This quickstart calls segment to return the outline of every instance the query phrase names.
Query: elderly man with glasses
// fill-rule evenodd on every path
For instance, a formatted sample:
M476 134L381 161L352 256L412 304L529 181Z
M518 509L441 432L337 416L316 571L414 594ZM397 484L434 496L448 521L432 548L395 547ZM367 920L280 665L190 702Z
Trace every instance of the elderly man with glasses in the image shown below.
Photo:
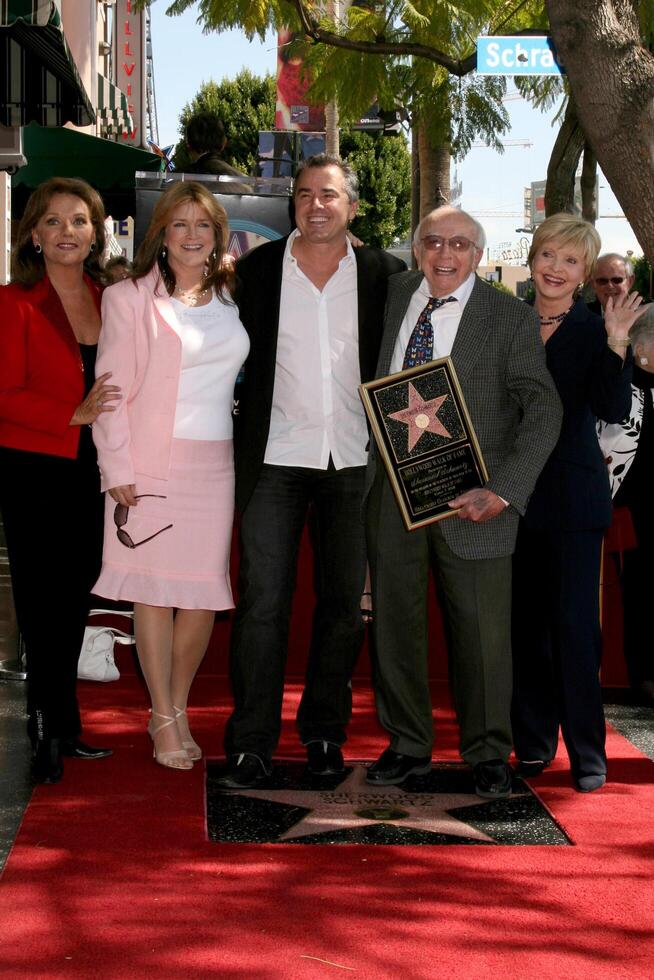
M409 775L429 772L433 740L432 709L428 681L428 583L432 565L440 583L449 645L451 677L463 759L473 768L476 793L484 798L502 798L511 794L511 771L506 763L512 747L510 712L512 680L510 631L511 565L519 515L523 513L537 478L559 435L562 408L546 365L537 316L530 307L482 282L475 274L486 244L483 229L468 213L445 206L423 217L414 237L414 252L420 270L391 276L377 378L448 355L452 358L489 474L487 485L456 496L448 505L457 513L446 519L407 532L377 451L371 451L368 467L367 530L374 607L375 689L379 719L390 735L390 745L368 771L367 780L374 785L401 784Z
M591 283L597 297L596 301L588 304L591 310L602 315L609 299L628 294L633 288L635 278L631 262L619 254L613 253L607 253L598 257L591 278Z

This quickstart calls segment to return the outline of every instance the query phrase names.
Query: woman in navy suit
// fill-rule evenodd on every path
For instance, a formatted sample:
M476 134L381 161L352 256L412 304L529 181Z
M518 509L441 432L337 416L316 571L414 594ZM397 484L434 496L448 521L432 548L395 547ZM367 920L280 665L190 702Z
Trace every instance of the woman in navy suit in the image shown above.
M548 218L535 232L528 258L536 292L535 304L549 367L564 407L560 438L539 478L519 530L514 562L513 622L514 687L512 717L515 750L520 775L539 775L555 756L560 726L577 790L587 793L606 783L605 727L599 673L601 655L599 588L602 535L611 520L611 498L606 467L596 437L596 417L617 423L630 411L632 366L627 332L639 314L641 298L634 293L608 302L604 321L573 297L589 275L601 245L595 227L566 213Z

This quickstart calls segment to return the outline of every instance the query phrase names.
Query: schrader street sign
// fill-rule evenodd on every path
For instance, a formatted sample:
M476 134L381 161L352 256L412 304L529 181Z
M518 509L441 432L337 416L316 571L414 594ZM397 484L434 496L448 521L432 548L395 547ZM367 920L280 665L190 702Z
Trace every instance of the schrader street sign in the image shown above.
M483 36L477 38L477 73L485 75L559 75L564 73L564 68L556 61L556 54L550 38L546 36Z

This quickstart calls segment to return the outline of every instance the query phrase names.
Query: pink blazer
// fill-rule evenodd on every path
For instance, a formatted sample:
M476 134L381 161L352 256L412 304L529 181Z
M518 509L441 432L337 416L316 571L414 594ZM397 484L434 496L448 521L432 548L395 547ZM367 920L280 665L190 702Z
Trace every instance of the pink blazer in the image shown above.
M103 412L93 426L93 436L97 449L103 490L136 483L136 474L166 480L168 476L182 354L181 342L172 325L176 323L176 314L156 266L148 275L138 281L124 280L105 290L102 302L102 324L96 370L97 375L112 371L110 383L120 385L122 397L115 412Z

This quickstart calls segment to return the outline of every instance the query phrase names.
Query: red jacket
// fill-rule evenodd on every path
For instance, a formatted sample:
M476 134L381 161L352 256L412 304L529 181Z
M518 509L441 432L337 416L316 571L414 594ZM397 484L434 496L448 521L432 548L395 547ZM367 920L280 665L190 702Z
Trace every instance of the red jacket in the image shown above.
M16 282L0 288L0 446L64 457L76 458L81 427L69 425L73 413L84 397L84 374L78 343L57 293L46 277L29 290ZM85 280L99 311L102 288L85 275Z

